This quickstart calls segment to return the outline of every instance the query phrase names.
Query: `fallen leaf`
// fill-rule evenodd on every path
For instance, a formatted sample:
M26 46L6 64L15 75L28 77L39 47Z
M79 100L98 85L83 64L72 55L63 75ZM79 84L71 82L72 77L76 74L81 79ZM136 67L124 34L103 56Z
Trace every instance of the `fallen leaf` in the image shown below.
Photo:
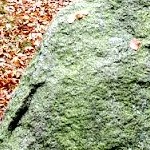
M78 20L83 18L88 15L88 11L86 10L82 10L77 12L76 13L75 17L76 15L76 19L78 19Z
M6 26L6 30L8 30L12 27L10 23L7 23Z
M15 66L19 67L20 65L20 61L18 57L14 57L12 60L12 62Z
M63 0L59 0L59 5L63 6Z
M72 23L76 20L78 20L82 19L86 16L88 15L88 11L86 10L80 10L82 11L77 11L76 13L69 15L67 21L68 23Z
M129 47L130 45L130 48L134 50L138 50L139 49L141 45L141 41L135 38L133 38L130 42Z
M22 19L27 20L31 19L30 18L29 15L24 14L26 15L22 16Z

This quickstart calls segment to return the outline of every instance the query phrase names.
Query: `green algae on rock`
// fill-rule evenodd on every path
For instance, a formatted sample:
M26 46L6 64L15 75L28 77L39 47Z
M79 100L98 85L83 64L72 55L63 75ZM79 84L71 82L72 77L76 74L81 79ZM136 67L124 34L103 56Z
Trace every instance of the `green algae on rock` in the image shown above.
M149 49L150 33L149 27L150 21L149 0L88 0L76 3L66 8L60 12L48 30L46 34L40 51L32 61L26 71L7 111L5 119L0 128L0 149L5 150L26 150L30 149L49 150L104 150L113 149L117 150L121 149L128 150L148 150L150 146L150 64L150 53ZM67 16L75 12L84 9L89 10L89 15L83 19L75 22L71 25L67 23ZM129 46L129 42L133 37L138 38L143 42L142 46L138 52L132 50Z

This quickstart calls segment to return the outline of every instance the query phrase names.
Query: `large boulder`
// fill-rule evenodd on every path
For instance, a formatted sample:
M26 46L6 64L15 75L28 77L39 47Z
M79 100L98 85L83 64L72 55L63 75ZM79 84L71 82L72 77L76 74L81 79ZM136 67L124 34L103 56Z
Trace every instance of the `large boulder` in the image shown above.
M57 16L49 27L40 50L30 64L21 80L21 82L15 93L7 111L5 118L0 127L0 150L95 150L117 150L121 149L128 150L149 150L150 146L150 27L150 0L86 0L74 4L60 11ZM75 20L71 25L67 21L67 17L78 10L89 10L89 15L79 20ZM142 43L141 49L135 51L129 47L129 41L133 38L138 38Z

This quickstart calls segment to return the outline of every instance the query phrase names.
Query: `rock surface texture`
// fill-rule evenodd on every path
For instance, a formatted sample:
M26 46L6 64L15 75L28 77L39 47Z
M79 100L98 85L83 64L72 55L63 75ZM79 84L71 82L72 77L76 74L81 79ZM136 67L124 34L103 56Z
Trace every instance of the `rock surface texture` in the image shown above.
M0 126L0 149L3 150L123 150L149 150L150 146L150 25L150 0L87 0L78 2L61 10L46 33L41 49L29 65L13 98L6 113L5 119ZM80 20L75 20L71 25L67 21L67 17L76 11L88 9L89 15ZM132 38L138 38L142 43L141 48L136 52L129 47L129 43Z

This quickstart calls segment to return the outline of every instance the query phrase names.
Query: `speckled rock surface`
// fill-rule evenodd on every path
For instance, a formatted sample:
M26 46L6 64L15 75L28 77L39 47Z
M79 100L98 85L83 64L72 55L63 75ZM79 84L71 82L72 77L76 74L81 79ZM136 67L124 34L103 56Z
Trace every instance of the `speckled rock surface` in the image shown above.
M150 146L150 30L149 26L150 22L150 4L149 0L88 0L76 3L66 8L60 12L49 28L45 36L41 49L28 67L14 96L7 111L5 119L0 127L0 149L3 150L89 150L149 150ZM82 19L78 20L71 24L67 23L67 19L68 15L77 11L85 9L89 11L89 15ZM129 46L129 42L134 36L142 41L142 47L137 51L132 50Z

